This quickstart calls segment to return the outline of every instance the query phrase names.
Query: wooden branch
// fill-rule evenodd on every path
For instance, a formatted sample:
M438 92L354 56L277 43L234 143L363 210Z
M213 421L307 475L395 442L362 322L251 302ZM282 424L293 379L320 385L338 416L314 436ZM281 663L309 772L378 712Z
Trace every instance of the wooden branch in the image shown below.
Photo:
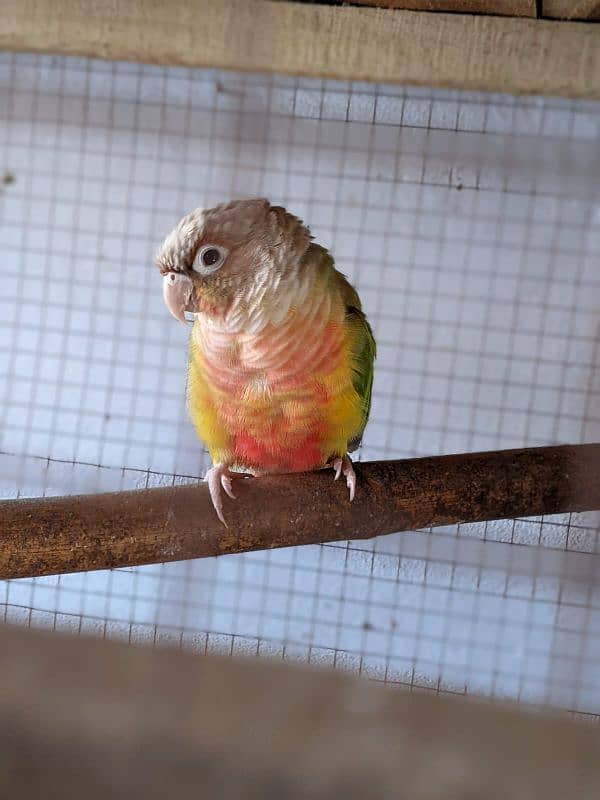
M600 797L600 736L595 728L546 714L504 709L488 703L394 690L345 674L260 660L191 655L176 651L135 647L120 643L0 627L0 764L3 797L16 799L111 800L240 800L244 798L288 798L292 800L387 800L439 800L517 798L524 800L594 800Z
M176 66L217 68L331 78L501 92L600 98L600 30L598 25L480 15L435 13L262 0L112 0L106 3L89 0L4 0L0 17L0 49L79 56Z
M344 482L333 483L331 471L238 480L236 487L237 501L226 501L225 514L230 527L226 528L217 520L205 484L79 496L13 500L0 502L0 579L127 566L338 540L363 539L391 532L464 522L600 509L600 443L445 456L408 460L357 464L358 491L351 505Z

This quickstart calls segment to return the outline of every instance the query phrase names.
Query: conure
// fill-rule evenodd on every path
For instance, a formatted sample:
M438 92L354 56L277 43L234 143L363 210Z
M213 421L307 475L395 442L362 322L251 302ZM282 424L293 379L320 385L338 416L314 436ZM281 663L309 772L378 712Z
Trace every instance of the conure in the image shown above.
M163 278L163 298L172 316L185 323L187 311L194 319L189 345L187 405L195 430L208 449L213 464L206 476L216 515L225 524L222 491L235 500L231 481L239 471L255 475L298 472L333 467L336 480L344 474L352 502L356 488L356 477L349 454L358 448L369 416L376 349L373 334L356 291L335 266L329 251L314 242L308 228L297 217L265 199L238 200L187 214L166 238L155 259Z

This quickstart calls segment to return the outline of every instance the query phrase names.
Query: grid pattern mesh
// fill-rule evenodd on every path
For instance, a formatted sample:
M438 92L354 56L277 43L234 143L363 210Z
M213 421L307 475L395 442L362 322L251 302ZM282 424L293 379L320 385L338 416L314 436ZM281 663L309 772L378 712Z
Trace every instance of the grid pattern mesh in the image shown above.
M264 195L302 217L357 286L375 331L379 349L372 412L360 458L371 459L600 440L600 161L600 104L185 70L61 58L0 55L0 105L6 110L0 131L0 228L3 288L0 300L0 490L3 497L79 493L198 480L209 463L184 414L186 331L169 317L162 304L160 278L152 263L156 246L184 212L238 196ZM266 655L335 665L379 680L421 688L542 702L583 714L600 714L600 515L590 513L457 526L342 543L138 568L0 582L0 608L9 621L212 651Z

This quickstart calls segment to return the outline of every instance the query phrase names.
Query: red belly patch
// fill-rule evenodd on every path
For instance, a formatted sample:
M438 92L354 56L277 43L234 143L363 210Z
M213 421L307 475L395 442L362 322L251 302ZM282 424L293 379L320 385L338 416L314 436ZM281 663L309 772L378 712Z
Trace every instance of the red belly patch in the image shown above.
M313 431L308 435L300 438L296 436L285 437L285 431L267 431L259 437L247 431L243 433L238 433L235 438L235 452L236 462L243 466L269 472L294 472L307 471L322 466L324 458L321 445L323 438L320 430Z

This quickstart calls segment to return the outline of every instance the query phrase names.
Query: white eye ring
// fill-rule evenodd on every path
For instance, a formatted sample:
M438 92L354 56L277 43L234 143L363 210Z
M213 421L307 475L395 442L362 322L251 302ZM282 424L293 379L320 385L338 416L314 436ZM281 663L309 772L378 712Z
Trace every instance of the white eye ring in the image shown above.
M200 274L207 275L212 273L219 269L224 263L228 255L228 251L222 246L208 244L201 247L198 251L194 259L193 265L193 269Z

